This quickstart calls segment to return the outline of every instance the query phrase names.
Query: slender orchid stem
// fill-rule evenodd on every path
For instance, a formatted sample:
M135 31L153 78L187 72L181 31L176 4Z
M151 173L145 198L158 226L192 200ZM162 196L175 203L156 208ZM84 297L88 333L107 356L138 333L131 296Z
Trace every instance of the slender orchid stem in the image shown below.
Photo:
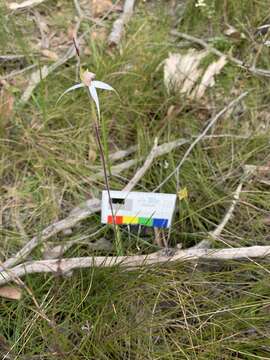
M109 204L112 216L113 225L115 237L115 242L116 246L115 246L117 253L119 256L123 255L122 243L121 243L119 231L117 231L117 226L115 222L114 212L113 207L110 191L109 180L107 172L105 156L103 148L99 130L99 123L97 119L95 111L93 109L94 119L94 129L99 150L103 169L104 174L105 184L106 190L108 194ZM91 100L91 95L88 89L88 94Z

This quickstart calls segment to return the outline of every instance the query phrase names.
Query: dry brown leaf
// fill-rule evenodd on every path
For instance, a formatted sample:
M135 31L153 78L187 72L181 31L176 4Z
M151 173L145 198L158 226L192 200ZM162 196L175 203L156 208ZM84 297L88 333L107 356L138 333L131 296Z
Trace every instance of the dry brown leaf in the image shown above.
M47 49L43 49L41 52L43 56L44 56L53 61L57 61L59 57L58 56L55 52Z
M12 300L20 300L22 296L22 291L20 288L9 286L4 286L0 287L0 297L3 297Z
M227 62L225 56L221 56L217 61L210 64L204 73L204 74L199 84L196 86L191 95L192 98L196 99L200 99L204 94L207 88L212 87L215 83L215 75L219 74Z
M236 28L231 25L227 25L226 29L224 30L224 34L229 37L231 38L238 39L245 39L246 37L244 33L239 32Z
M226 63L226 58L222 57L218 60L212 63L204 70L200 65L203 58L210 53L207 50L199 51L191 49L184 54L170 54L168 58L165 60L164 71L164 83L169 93L172 91L186 94L191 99L198 100L203 96L207 88L214 85L215 81L214 77L219 73Z
M113 4L111 0L92 0L91 4L91 8L92 16L95 17L99 17L106 14L111 8L112 8Z
M187 53L183 54L170 54L168 58L166 59L164 69L164 82L168 92L172 91L189 94L192 90L197 81L202 73L202 69L199 68L200 61L209 53L206 51L197 51L191 48Z

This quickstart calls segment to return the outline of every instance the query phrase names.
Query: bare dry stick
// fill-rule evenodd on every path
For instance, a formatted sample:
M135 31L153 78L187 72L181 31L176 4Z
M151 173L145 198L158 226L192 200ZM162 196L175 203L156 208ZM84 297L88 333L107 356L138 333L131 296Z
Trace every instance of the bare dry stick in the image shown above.
M218 239L222 232L225 227L231 218L232 218L235 207L239 200L243 185L244 180L242 180L239 184L233 195L233 200L230 207L229 208L223 218L223 219L220 224L216 227L214 231L210 232L209 231L209 235L215 240L219 240ZM212 243L210 239L204 239L194 246L193 245L192 249L203 249L210 248Z
M121 159L130 155L136 151L137 151L138 147L137 145L133 145L128 148L124 150L119 150L111 154L109 154L109 158L111 161L115 161Z
M41 49L49 49L50 45L50 39L48 35L44 29L42 25L43 21L40 13L36 10L33 11L34 17L34 18L36 25L39 30L41 38L41 40L40 45Z
M218 238L221 234L223 230L232 216L236 205L239 199L242 189L243 185L243 181L241 181L238 186L234 193L233 198L233 200L230 207L223 218L223 219L219 225L218 225L214 231L209 233L213 239L218 239Z
M16 62L17 61L25 58L25 55L21 55L19 54L17 55L0 55L0 63L12 62Z
M221 57L225 56L229 61L235 64L241 68L246 70L256 75L264 76L266 77L270 77L270 71L252 66L247 65L242 61L228 54L225 54L213 47L203 40L185 33L179 32L175 30L172 30L171 33L172 35L177 36L189 41L197 44L216 55L220 57Z
M133 13L134 8L135 0L126 0L124 6L123 12L119 18L114 22L111 33L110 34L108 40L109 45L119 45L122 35L124 31L124 27L130 19Z
M153 161L156 156L156 154L158 146L158 140L159 139L155 138L154 143L154 145L151 151L147 157L143 165L136 173L126 186L124 187L123 191L128 192L130 192L135 186L143 176L145 173L150 167Z
M155 192L159 190L175 173L179 172L180 169L187 158L197 143L204 138L209 129L214 126L217 121L230 109L232 108L245 97L247 96L248 92L244 92L238 97L234 100L232 101L225 107L213 117L209 123L205 128L201 134L194 140L187 150L180 162L171 174L164 179L159 185L159 186L155 188Z
M80 5L79 0L73 0L74 5L79 17L79 18L83 18L84 16L83 12Z
M87 201L79 207L74 208L71 212L69 216L62 220L56 222L52 224L47 227L38 235L32 238L14 257L10 258L4 262L4 267L9 268L15 265L19 262L23 260L32 250L45 241L55 235L64 230L72 227L82 220L88 217L92 214L100 211L101 203L99 199L92 199ZM178 140L160 145L161 146L156 147L154 154L151 152L146 159L145 163L147 163L149 167L151 165L148 159L150 156L152 160L157 157L161 156L170 152L174 149L187 143L189 141L185 139L178 139ZM136 174L131 180L133 188L137 184L140 179ZM140 175L143 176L147 169L144 164L142 167L143 171L139 168ZM132 188L128 187L129 192ZM0 267L0 271L4 269ZM126 191L128 185L125 188Z
M45 260L26 262L11 269L11 271L2 271L0 274L0 286L13 280L15 275L19 279L27 274L42 273L67 273L72 270L77 269L93 267L110 267L118 265L130 269L145 266L182 261L207 260L238 260L243 259L247 260L255 258L264 258L270 256L270 246L250 246L252 247L229 248L213 250L214 249L191 249L183 250L167 249L147 255L121 256L115 257L116 256L106 257L102 256L92 257L83 257L63 259Z

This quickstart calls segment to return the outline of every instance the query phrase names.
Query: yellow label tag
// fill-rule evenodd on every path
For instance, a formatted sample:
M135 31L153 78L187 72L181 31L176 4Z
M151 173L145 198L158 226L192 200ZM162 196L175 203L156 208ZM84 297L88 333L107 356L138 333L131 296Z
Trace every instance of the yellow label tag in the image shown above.
M178 195L179 200L187 199L188 197L188 192L187 187L184 187L184 188L179 191L178 191L177 195Z

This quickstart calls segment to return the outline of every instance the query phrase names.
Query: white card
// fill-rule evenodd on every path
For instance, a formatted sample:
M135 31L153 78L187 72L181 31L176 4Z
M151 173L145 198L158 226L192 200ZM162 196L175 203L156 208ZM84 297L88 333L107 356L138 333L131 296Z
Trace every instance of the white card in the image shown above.
M170 227L175 207L176 198L175 194L152 193L142 192L132 192L110 191L111 201L112 199L114 222L119 225L123 224L136 224L153 227L164 228ZM108 193L105 189L102 193L102 214L101 223L113 223L113 219L109 201Z

